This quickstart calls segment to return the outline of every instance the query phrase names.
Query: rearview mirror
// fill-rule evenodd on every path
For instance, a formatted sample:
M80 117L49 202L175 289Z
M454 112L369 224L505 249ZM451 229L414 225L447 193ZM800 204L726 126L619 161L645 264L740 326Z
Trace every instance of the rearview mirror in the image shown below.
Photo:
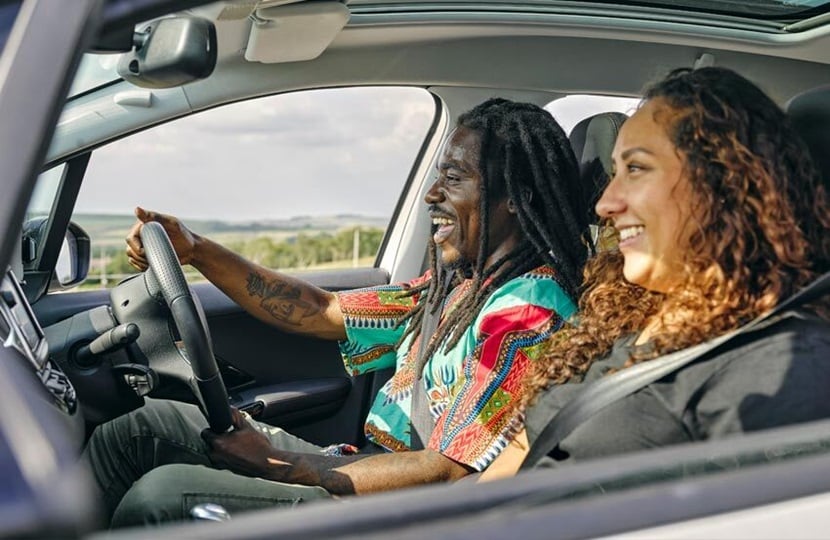
M196 17L179 16L152 21L136 31L134 35L134 49L122 55L118 63L117 72L125 80L137 86L147 88L171 88L208 77L215 67L217 55L215 26L211 21Z

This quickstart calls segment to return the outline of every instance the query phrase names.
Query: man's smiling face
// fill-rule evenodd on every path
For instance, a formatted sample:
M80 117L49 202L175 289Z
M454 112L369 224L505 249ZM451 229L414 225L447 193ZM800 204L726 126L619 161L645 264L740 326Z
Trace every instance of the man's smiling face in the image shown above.
M481 185L483 181L479 164L480 160L481 137L478 132L459 126L450 135L445 143L437 164L438 176L425 197L433 223L433 240L439 249L441 264L446 267L459 267L475 263L479 250L482 224L480 215ZM514 244L518 226L503 197L490 203L489 263L494 255L506 253Z

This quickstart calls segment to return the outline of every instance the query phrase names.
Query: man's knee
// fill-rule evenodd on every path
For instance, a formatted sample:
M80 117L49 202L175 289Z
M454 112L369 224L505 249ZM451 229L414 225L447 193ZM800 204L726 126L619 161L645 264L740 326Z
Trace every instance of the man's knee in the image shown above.
M200 466L175 464L162 466L150 471L133 484L124 496L114 512L110 526L114 528L142 525L153 525L171 521L178 521L186 518L182 494L182 481L197 473Z

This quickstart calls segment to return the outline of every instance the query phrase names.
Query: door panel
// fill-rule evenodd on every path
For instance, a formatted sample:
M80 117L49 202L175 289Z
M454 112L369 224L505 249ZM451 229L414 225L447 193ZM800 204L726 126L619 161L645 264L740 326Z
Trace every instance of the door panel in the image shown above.
M233 404L240 407L255 406L253 412L260 420L289 429L299 436L321 445L339 442L362 443L362 424L376 389L389 374L371 374L353 379L345 372L336 342L300 337L282 332L252 317L212 284L199 283L192 286L207 315L215 352ZM73 360L73 354L79 345L92 339L107 325L82 323L90 318L90 310L110 303L108 291L95 291L46 295L32 307L50 335L54 336L51 343L53 357L59 360L78 387L88 420L97 423L137 405L136 400L117 387L120 382L109 369L109 365L135 361L125 350L108 355L100 368L79 367ZM301 277L323 288L334 291L384 284L388 282L388 274L380 269L369 268L306 273Z

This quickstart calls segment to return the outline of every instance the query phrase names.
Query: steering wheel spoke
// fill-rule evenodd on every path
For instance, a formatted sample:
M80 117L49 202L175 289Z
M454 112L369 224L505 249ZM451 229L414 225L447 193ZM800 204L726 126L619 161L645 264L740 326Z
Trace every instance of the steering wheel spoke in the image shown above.
M213 353L210 336L202 310L188 285L174 249L163 227L154 221L143 224L140 234L149 265L148 288L152 289L156 283L166 304L169 308L187 352L187 358L192 370L193 379L211 429L217 433L227 432L232 426L231 413L226 389Z

